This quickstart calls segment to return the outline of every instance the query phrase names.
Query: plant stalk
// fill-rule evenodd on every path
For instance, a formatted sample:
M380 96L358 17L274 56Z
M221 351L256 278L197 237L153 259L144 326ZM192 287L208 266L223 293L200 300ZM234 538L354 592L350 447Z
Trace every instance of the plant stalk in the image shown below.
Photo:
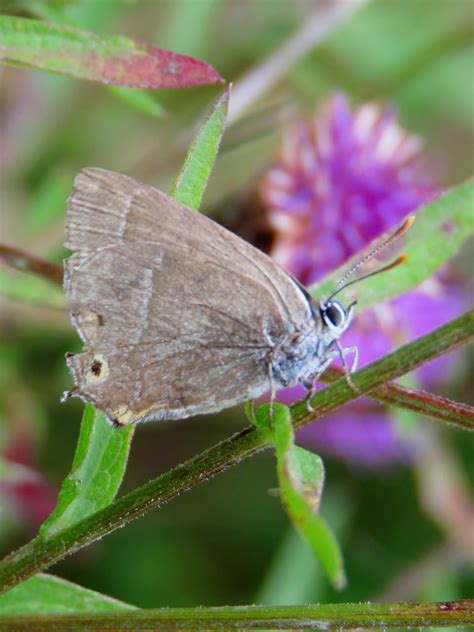
M474 431L474 407L467 404L462 403L425 391L408 388L393 382L389 382L371 391L366 396L379 402L410 410L417 413L443 421L466 430ZM335 367L327 370L320 380L325 383L333 383L344 375L342 368Z
M378 604L374 603L321 604L288 606L238 606L206 608L186 608L146 609L114 614L96 614L4 617L0 622L0 631L17 632L27 630L31 632L71 631L144 630L161 630L174 631L197 630L201 632L216 630L308 630L383 629L400 628L404 629L468 625L474 620L474 603L471 599L458 601L442 602Z

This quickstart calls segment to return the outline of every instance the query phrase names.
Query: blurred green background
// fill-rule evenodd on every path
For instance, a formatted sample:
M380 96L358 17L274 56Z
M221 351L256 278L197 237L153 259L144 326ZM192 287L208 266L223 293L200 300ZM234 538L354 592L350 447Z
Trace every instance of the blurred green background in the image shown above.
M274 492L276 479L273 456L269 453L251 459L57 565L52 571L86 586L143 607L322 601L448 599L472 596L474 585L472 562L460 545L454 520L443 521L443 510L433 509L420 468L397 467L369 472L326 459L327 480L322 509L341 539L350 584L344 593L334 593L304 544L292 530ZM472 173L474 140L473 37L474 6L471 0L381 0L369 3L316 50L305 57L244 116L229 128L203 204L225 221L226 207L251 190L278 144L278 127L299 114L312 112L335 89L344 89L355 102L370 99L394 102L404 127L425 139L426 154L437 180L444 186L454 185ZM157 115L145 114L106 87L30 70L4 67L0 69L0 241L58 262L68 253L62 248L65 204L75 174L81 167L95 165L122 172L166 190L181 164L194 129L222 86L153 92ZM26 276L0 273L0 452L28 466L43 482L40 490L25 488L15 503L8 494L0 495L0 549L4 553L34 536L38 521L70 467L83 407L77 399L60 406L59 395L72 384L64 363L65 351L78 351L81 345L63 309L44 305L56 301L54 288L48 286L35 298ZM287 0L193 0L49 2L1 2L0 12L59 21L101 34L121 34L206 60L228 81L238 81L240 75L270 54L307 21L317 2ZM244 412L240 409L211 417L140 426L136 432L123 491L132 489L243 426ZM441 506L454 490L461 495L445 511L463 511L464 495L474 479L473 438L457 430L440 429L437 421L421 420L440 449L428 466L446 471L446 489L438 489ZM456 379L443 393L465 401L469 396L469 358L463 353ZM11 298L20 291L29 301Z

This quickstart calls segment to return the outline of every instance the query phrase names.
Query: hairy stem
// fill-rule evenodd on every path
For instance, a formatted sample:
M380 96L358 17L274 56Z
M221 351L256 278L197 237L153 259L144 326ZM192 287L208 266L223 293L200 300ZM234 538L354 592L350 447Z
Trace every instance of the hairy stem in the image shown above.
M240 432L221 442L157 478L118 499L110 505L68 528L47 538L38 537L0 562L0 593L5 591L55 562L137 518L235 464L268 445L264 435L256 427L247 427ZM360 370L352 376L359 393L352 389L344 378L329 386L314 396L311 403L317 414L309 413L305 402L300 402L292 407L292 417L297 428L316 418L327 414L360 395L368 393L430 360L470 340L474 335L474 311L471 311Z
M400 628L407 629L437 626L457 626L471 623L474 612L473 600L458 601L442 602L379 604L324 604L289 606L261 606L198 608L170 608L155 610L142 610L113 614L97 614L5 617L0 622L0 631L17 632L27 630L31 632L62 630L82 630L95 631L118 630L165 630L169 631L188 630L263 630L274 629L297 630L327 630Z

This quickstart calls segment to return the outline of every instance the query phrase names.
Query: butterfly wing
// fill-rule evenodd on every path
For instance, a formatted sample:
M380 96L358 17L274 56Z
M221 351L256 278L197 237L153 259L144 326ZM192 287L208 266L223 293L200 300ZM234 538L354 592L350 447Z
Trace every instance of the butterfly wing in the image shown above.
M182 417L217 410L262 393L268 386L268 352L310 317L310 309L301 290L288 275L266 256L204 216L182 205L160 192L125 176L98 169L85 169L77 176L73 192L69 200L66 226L67 246L76 252L65 263L65 285L73 322L86 345L85 352L67 358L75 383L72 393L93 402L118 424L132 423L142 419Z

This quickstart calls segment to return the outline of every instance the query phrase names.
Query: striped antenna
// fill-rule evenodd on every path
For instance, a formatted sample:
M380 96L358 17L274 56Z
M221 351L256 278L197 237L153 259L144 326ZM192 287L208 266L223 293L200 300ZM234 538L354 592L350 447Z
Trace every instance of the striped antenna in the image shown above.
M347 279L362 266L390 243L404 235L412 225L415 219L415 215L410 215L389 237L377 246L357 263L341 278L326 301L329 301L337 294L344 289L360 281L375 275L389 270L403 263L409 257L405 253L392 262L381 268L346 283Z

